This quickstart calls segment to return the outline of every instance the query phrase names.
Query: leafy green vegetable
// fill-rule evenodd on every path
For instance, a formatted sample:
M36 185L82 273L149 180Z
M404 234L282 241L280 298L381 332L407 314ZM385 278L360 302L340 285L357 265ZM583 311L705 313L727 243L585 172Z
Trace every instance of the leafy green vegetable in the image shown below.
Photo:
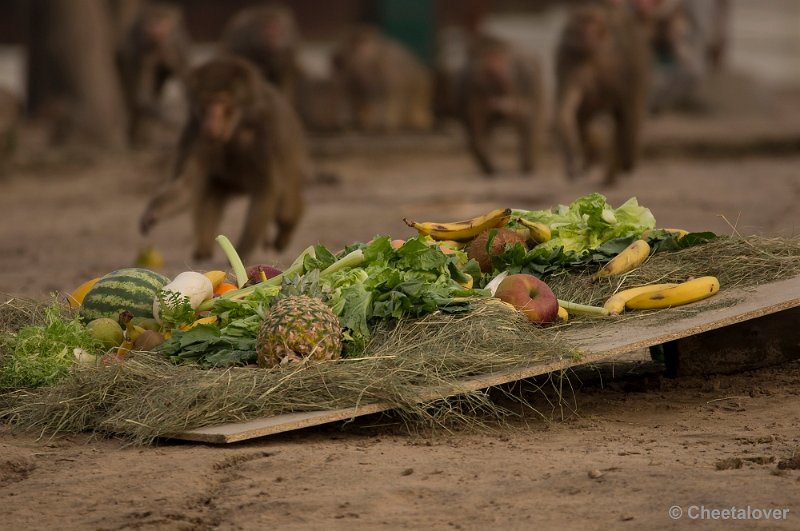
M466 282L466 272L474 276L479 269L474 261L468 261L464 253L445 255L438 246L426 243L422 237L411 238L399 249L392 248L389 236L375 237L371 242L354 244L335 255L320 244L297 258L302 267L294 267L295 274L282 277L280 287L268 281L239 292L244 294L243 298L218 297L209 307L210 313L220 318L221 327L201 326L185 331L178 330L157 349L176 361L193 361L205 366L235 365L255 362L255 341L261 321L274 299L279 296L305 294L323 298L338 316L345 331L345 354L359 352L370 336L372 326L379 320L421 315L439 310L451 312L467 310L473 298L489 295L485 290L466 289L458 281Z
M639 205L636 198L631 198L615 210L601 193L593 193L575 200L569 205L560 205L551 210L537 211L525 211L517 210L513 212L513 216L546 223L551 229L553 238L548 242L537 246L538 252L544 254L559 248L566 254L574 253L580 255L596 248L609 240L640 235L645 230L655 227L655 219L650 210Z
M553 236L551 240L536 246L528 252L522 251L516 246L494 260L495 269L508 271L512 273L525 272L542 276L566 268L584 266L592 262L606 261L634 239L639 237L645 230L654 228L656 221L650 210L639 205L636 198L631 198L617 208L613 208L602 194L592 193L574 201L569 205L559 205L553 209L532 211L516 210L512 212L513 219L522 218L547 224L550 228Z
M654 252L667 251L673 251L704 243L719 238L714 232L690 232L682 237L664 230L653 230L647 239Z
M15 334L7 334L2 337L2 363L0 367L0 388L13 389L49 385L66 375L76 360L75 349L81 349L92 354L100 350L100 344L89 333L79 317L66 314L60 304L56 301L44 309L44 324L23 327Z
M190 302L189 297L176 291L166 290L160 290L157 294L160 307L160 317L162 322L162 326L166 329L176 328L185 325L190 324L196 319L196 313Z
M358 269L343 270L319 278L328 291L329 303L348 330L353 341L360 343L369 338L369 328L375 321L383 319L397 319L407 316L419 316L438 310L459 311L468 309L471 297L480 297L488 295L482 290L465 289L455 278L465 279L464 274L454 275L453 271L476 270L477 264L466 263L466 256L458 253L451 255L444 254L438 246L427 244L422 237L409 238L399 249L392 248L389 236L375 238L361 248L366 262Z
M258 316L251 316L227 327L219 328L212 325L200 325L186 331L175 331L170 339L159 346L158 351L169 357L176 362L182 362L193 361L205 367L240 365L256 362L255 343L256 337L261 320Z

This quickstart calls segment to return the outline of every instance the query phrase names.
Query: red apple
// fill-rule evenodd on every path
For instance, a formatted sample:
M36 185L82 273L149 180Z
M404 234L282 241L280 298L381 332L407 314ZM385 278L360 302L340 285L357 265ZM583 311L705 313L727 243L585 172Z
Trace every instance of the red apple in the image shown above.
M526 315L529 320L535 323L551 323L557 321L559 305L557 298L549 286L534 275L526 274L510 274L500 282L494 296L510 304Z

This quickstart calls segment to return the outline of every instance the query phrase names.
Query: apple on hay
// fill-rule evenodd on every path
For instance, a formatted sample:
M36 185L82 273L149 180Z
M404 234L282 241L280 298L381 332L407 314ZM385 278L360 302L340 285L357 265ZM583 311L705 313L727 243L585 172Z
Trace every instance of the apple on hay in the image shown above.
M557 298L549 286L542 280L531 274L513 274L505 277L497 287L494 296L512 305L524 314L531 322L543 324L555 322L558 317L559 306Z

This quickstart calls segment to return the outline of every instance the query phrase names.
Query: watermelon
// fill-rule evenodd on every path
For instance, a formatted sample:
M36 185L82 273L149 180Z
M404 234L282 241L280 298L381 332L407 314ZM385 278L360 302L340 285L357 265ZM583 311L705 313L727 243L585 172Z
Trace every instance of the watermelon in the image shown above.
M135 317L153 317L153 301L160 289L171 280L165 276L145 268L123 268L109 273L102 277L96 283L86 294L80 309L80 316L87 321L103 317L109 317L116 320L121 312L128 311Z

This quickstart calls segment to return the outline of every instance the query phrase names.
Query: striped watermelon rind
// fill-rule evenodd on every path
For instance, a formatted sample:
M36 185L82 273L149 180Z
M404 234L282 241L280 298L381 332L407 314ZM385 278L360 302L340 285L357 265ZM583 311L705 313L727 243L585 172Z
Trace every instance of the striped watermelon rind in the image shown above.
M101 317L109 317L116 320L121 312L128 311L135 317L153 317L153 301L156 295L163 286L170 282L169 278L151 270L142 268L123 268L109 273L104 276L87 292L80 309L80 315L86 322Z

